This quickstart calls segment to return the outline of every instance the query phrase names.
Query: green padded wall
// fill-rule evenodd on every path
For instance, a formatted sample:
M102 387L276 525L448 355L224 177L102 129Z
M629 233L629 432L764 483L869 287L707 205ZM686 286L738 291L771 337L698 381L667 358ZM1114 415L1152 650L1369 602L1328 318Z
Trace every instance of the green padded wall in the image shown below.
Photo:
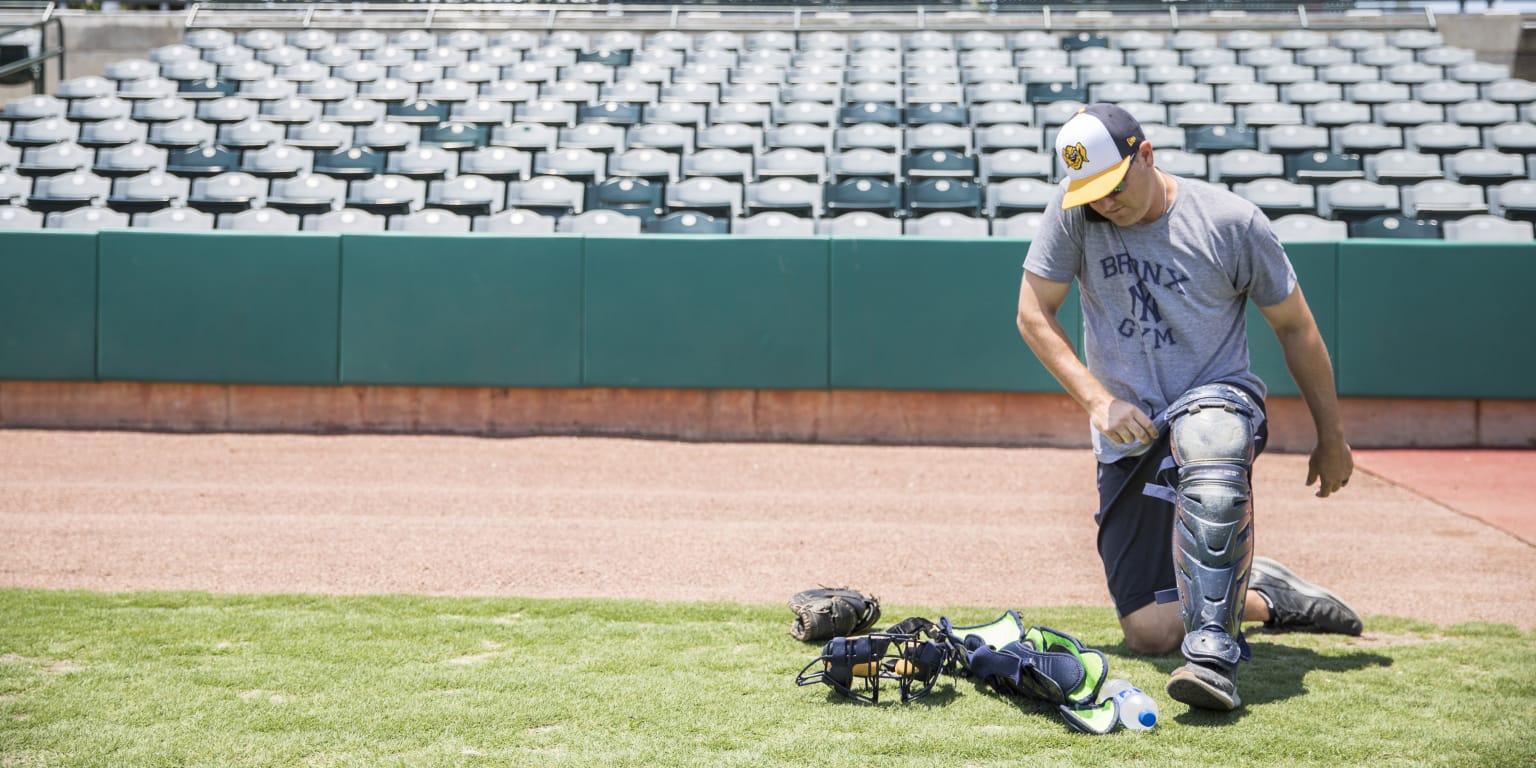
M1339 293L1337 271L1337 244L1333 242L1285 243L1285 248L1297 275L1298 281L1334 363L1337 385L1339 343L1338 318ZM1266 383L1270 395L1298 396L1299 391L1285 364L1282 350L1273 331L1257 308L1250 302L1247 309L1247 321L1252 370Z
M1530 339L1531 286L1536 284L1536 242L1519 244L1418 242L1394 241L1349 241L1339 244L1340 337L1339 378L1341 394L1377 396L1520 398L1536 398L1536 344Z
M100 232L99 376L104 379L281 384L332 384L337 382L340 242L339 235L224 232L195 233L120 230Z
M964 241L887 238L831 240L832 386L842 388L913 389L993 391L1061 391L1058 384L1033 355L1018 333L1015 321L1018 293L1028 241L1000 240ZM1081 342L1081 314L1075 283L1059 317L1077 347Z
M740 236L650 235L640 238L585 237L585 384L603 386L822 389L828 387L828 240L815 238L764 238Z
M0 233L0 379L91 380L96 374L97 240L95 233L57 231L14 231Z
M568 237L499 237L483 235L447 236L392 233L342 236L341 379L344 383L412 385L577 387L581 385L582 269L581 239Z

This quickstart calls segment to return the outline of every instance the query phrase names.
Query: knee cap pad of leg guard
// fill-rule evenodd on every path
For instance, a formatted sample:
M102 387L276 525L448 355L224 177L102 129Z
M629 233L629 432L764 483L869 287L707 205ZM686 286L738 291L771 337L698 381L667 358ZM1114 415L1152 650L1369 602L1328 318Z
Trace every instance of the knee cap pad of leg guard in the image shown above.
M1239 630L1252 552L1252 521L1249 503L1250 477L1257 409L1245 393L1230 386L1214 385L1191 390L1170 409L1171 446L1178 470L1173 551L1186 633L1225 632L1228 644L1234 644ZM1186 639L1185 653L1224 659L1228 655L1219 642L1202 634Z

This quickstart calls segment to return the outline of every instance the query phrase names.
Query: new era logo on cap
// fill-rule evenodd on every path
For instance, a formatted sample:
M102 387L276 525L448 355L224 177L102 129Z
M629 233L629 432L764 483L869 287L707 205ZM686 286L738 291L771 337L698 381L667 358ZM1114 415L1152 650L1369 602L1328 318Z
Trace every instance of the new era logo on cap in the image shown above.
M1082 109L1061 128L1056 140L1056 152L1067 167L1069 182L1062 204L1064 208L1071 208L1095 201L1109 194L1123 179L1137 148L1145 139L1138 121L1123 109L1109 104L1093 104Z

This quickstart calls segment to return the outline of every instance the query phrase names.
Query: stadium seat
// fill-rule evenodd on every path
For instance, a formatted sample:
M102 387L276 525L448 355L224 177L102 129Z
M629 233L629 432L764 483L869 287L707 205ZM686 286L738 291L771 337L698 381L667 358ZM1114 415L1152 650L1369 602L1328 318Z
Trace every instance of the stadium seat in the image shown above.
M1533 238L1533 224L1529 221L1510 220L1493 215L1482 214L1442 222L1442 232L1444 239L1458 241L1513 242L1530 242Z
M608 166L609 176L643 179L659 184L675 181L680 175L680 158L674 154L648 148L637 148L616 153L610 156Z
M902 224L904 234L920 237L965 239L984 238L990 236L990 228L986 220L951 211L941 211L906 220Z
M505 206L506 186L504 182L477 175L465 174L449 179L428 182L425 207L444 209L463 216L480 216L489 215L501 210Z
M819 182L825 178L826 166L825 156L821 153L790 147L766 152L758 157L755 166L758 179L762 180L771 177L788 177L801 178L808 181Z
M1209 174L1209 167L1208 156L1178 149L1157 149L1155 156L1155 163L1158 168L1174 175L1200 179L1207 179Z
M578 214L571 214L559 218L556 225L557 232L567 233L595 235L639 235L642 231L643 217L630 215L614 210L588 210Z
M115 179L112 183L111 191L106 200L106 205L114 210L127 213L149 212L175 206L185 205L190 192L191 180L171 175L160 170L139 175Z
M1057 185L1037 179L1027 178L1019 178L1000 183L989 184L986 191L986 210L989 217L994 219L1009 218L1022 213L1045 211L1057 193Z
M997 182L1017 178L1049 179L1053 173L1052 156L1046 153L1023 149L1010 149L982 155L980 159L979 180L983 183ZM1159 165L1163 154L1159 152Z
M33 179L4 171L0 171L0 205L11 205L24 203L30 194L33 186Z
M471 231L471 219L446 210L431 208L389 217L386 223L388 230L410 232L435 233L466 233Z
M273 232L288 232L299 231L301 217L268 207L247 210L235 213L218 215L214 227L223 230Z
M1209 180L1228 185L1265 178L1278 178L1284 175L1284 159L1281 155L1264 153L1254 150L1241 149L1223 153L1208 155L1209 171Z
M1404 185L1444 177L1441 159L1439 155L1425 154L1410 150L1397 149L1370 155L1364 158L1365 178L1374 183Z
M303 174L290 178L275 179L271 183L265 206L279 211L298 215L323 213L336 209L346 196L346 182L333 177L315 174Z
M1333 150L1338 153L1359 155L1376 153L1404 147L1404 130L1397 127L1369 123L1361 123L1333 129Z
M524 179L532 175L532 158L530 153L506 147L496 146L490 146L479 149L459 153L459 172L463 174L476 175L502 182Z
M665 191L665 205L669 212L690 211L704 214L712 218L723 220L740 217L743 203L743 184L712 177L692 177L677 183L668 185Z
M979 173L978 159L974 156L950 149L925 149L912 152L903 159L903 174L910 179L932 178L936 177L970 179L975 178Z
M129 215L101 207L90 206L68 210L47 212L44 226L49 229L56 229L82 231L95 231L111 228L125 228L130 226Z
M465 151L482 148L489 145L492 125L460 121L448 121L436 124L420 125L419 143L424 146L435 147L454 152Z
M755 215L737 219L732 224L732 232L740 235L777 237L782 236L811 236L815 234L815 225L814 220L788 214L781 211L766 211Z
M354 209L341 209L313 215L304 216L301 222L301 228L305 231L340 232L382 232L386 230L386 217L384 216Z
M319 152L314 155L312 169L314 173L350 180L367 179L384 172L385 159L382 154L366 147L352 147L328 152Z
M586 191L585 210L604 209L620 212L643 219L655 218L664 212L663 184L640 178L615 177L588 186Z
M409 150L389 153L385 165L384 173L419 180L439 180L444 179L457 172L459 161L457 154L438 147L426 146L419 146Z
M854 211L837 216L824 218L816 222L816 234L821 235L828 235L836 237L893 237L902 235L901 223L897 220L867 211Z
M790 178L778 178L760 182L750 183L745 186L745 202L742 210L745 217L751 218L765 212L779 212L801 217L812 218L820 216L822 209L822 190L820 186L802 179Z
M973 217L981 215L983 201L982 188L970 180L961 178L925 178L912 180L906 187L906 210L910 216L920 217L936 211L951 211Z
M1529 178L1524 158L1520 155L1506 154L1483 149L1473 149L1446 156L1445 161L1448 178L1461 183L1488 186Z
M1278 238L1283 242L1326 241L1346 240L1349 236L1348 223L1341 221L1331 221L1314 215L1301 213L1282 216L1273 220L1271 224Z
M827 216L835 217L853 211L863 211L893 218L899 215L902 208L902 193L900 187L886 180L870 178L857 177L826 184L823 196L823 207Z
M0 230L17 230L40 229L44 228L44 214L24 207L9 205L0 205Z
M644 228L645 233L699 235L729 234L729 219L718 218L694 211L677 211L645 223Z
M231 213L255 207L263 207L268 190L268 181L239 171L232 171L213 176L193 179L190 193L187 198L187 205L198 210L209 213Z
M496 126L492 129L489 141L489 145L515 149L531 152L553 152L558 144L558 131L556 127L536 123L518 122L510 125Z
M1331 219L1353 221L1390 213L1394 214L1402 210L1398 188L1357 179L1352 179L1324 185L1318 188L1318 206L1320 215Z
M1348 229L1351 238L1429 239L1441 239L1440 225L1436 222L1412 219L1392 214L1385 214L1348 222Z
M554 217L523 209L507 209L490 216L478 218L473 222L474 231L507 234L534 235L555 233L556 221Z
M1276 178L1262 178L1232 185L1233 192L1255 204L1271 219L1292 214L1316 214L1315 190L1312 186L1288 181Z
M828 174L830 179L834 181L857 176L877 178L896 181L901 173L901 159L897 154L870 148L857 148L838 153L828 158Z
M1451 154L1480 147L1482 143L1480 132L1476 127L1459 125L1448 123L1428 123L1406 129L1406 147L1420 152L1440 154Z
M189 208L163 208L157 210L132 214L130 220L131 226L138 228L184 231L206 231L214 228L215 218L213 214Z
M710 148L685 155L682 159L682 176L686 178L701 177L714 177L726 181L741 183L754 176L752 153L720 148Z
M1529 180L1521 180L1490 187L1487 192L1490 205L1490 213L1512 220L1536 221L1536 182Z
M92 207L104 201L110 194L112 180L96 176L86 171L77 170L72 172L53 176L44 176L34 179L32 191L28 201L29 207L35 211L46 212L66 211L83 207Z
M1317 152L1289 154L1285 156L1285 171L1287 180L1309 184L1327 184L1350 179L1362 179L1366 176L1362 159L1356 155L1348 155L1330 152L1319 151Z
M1402 189L1402 210L1406 217L1420 219L1430 218L1443 220L1484 213L1488 210L1483 189L1478 186L1457 183L1441 179L1418 182Z

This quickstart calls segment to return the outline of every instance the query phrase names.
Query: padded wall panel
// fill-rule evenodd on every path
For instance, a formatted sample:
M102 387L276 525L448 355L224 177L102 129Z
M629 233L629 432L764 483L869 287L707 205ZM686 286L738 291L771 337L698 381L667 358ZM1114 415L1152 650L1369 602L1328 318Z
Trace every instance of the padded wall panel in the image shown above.
M100 233L99 377L105 379L281 384L333 384L337 382L340 237L326 234L194 233L118 230Z
M1338 313L1339 295L1337 269L1337 243L1332 242L1285 243L1285 248L1295 270L1300 287L1317 323L1321 335L1333 360L1337 385L1339 343L1338 332ZM1250 301L1247 308L1246 320L1250 345L1250 367L1266 384L1270 395L1296 396L1299 391L1285 364L1283 353L1276 336L1264 317Z
M1032 354L1018 332L1015 321L1019 286L1028 242L1013 240L931 240L911 238L832 239L832 387L847 388L1059 392L1061 387ZM1075 282L1059 316L1075 347L1081 346L1081 312Z
M1340 333L1339 378L1341 394L1359 396L1536 398L1536 345L1531 342L1531 286L1536 284L1536 244L1459 243L1386 241L1347 241L1339 244Z
M0 231L0 379L92 380L96 373L97 236L94 232L42 231Z
M344 383L467 386L544 386L573 387L581 385L581 242L579 238L414 235L393 233L342 236L341 379Z
M825 389L828 385L828 245L826 239L647 235L641 238L585 238L585 384L592 386L692 387L790 389Z

